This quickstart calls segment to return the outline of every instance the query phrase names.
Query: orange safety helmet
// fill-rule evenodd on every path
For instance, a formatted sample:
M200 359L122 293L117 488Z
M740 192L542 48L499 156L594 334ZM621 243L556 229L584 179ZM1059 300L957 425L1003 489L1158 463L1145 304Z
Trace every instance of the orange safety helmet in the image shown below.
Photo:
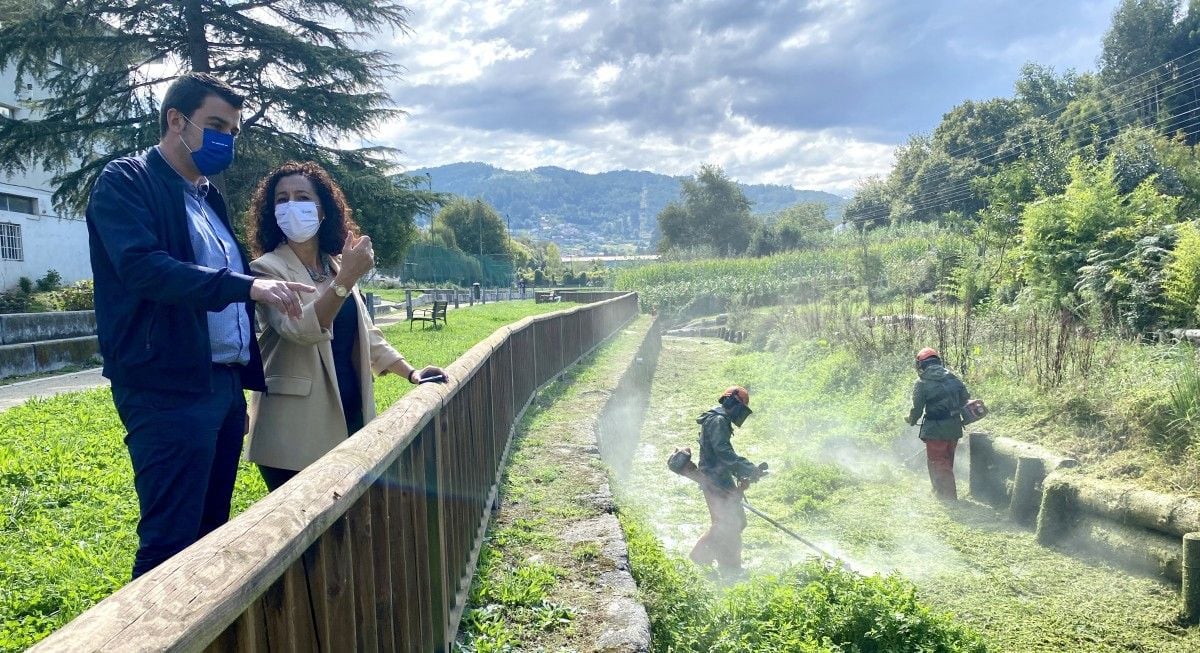
M743 405L748 407L750 399L748 391L744 388L740 386L731 386L724 391L724 392L719 399L724 399L728 397L734 397Z
M916 360L918 363L923 362L931 358L942 358L936 349L929 347L925 347L917 353Z

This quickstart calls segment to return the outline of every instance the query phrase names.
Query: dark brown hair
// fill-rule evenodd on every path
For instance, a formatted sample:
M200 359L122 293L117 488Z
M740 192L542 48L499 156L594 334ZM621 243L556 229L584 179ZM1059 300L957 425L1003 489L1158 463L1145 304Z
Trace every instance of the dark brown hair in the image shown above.
M256 257L272 251L287 239L275 219L275 194L278 183L283 178L298 175L307 178L315 188L324 216L317 234L319 251L331 255L340 254L349 233L359 233L358 225L353 221L351 209L342 190L325 169L315 162L298 162L292 161L283 164L267 175L257 186L253 194L247 216L247 235Z
M216 95L238 110L243 107L244 98L225 82L208 73L191 72L177 78L169 85L160 108L160 136L166 135L168 131L167 113L169 109L175 109L190 119L209 96Z

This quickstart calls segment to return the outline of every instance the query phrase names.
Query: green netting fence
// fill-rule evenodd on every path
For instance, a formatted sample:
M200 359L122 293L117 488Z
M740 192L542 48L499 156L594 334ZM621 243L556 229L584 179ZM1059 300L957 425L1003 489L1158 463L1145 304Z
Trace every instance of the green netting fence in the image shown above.
M507 287L513 283L515 268L509 254L498 254L478 256L431 244L418 243L410 246L400 266L380 270L383 274L406 281L434 284L451 284L466 287L477 282L486 287Z

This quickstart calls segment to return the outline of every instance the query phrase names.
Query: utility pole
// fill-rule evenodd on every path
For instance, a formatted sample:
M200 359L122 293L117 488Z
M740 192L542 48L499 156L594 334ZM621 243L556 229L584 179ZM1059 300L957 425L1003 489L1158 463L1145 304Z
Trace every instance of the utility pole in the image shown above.
M483 208L480 200L477 199L477 231L479 242L479 256L482 260L482 232L481 221Z
M432 181L431 174L428 172L424 173L427 178L427 184L431 198L432 200ZM432 226L433 210L432 203L430 207L429 213L430 229Z

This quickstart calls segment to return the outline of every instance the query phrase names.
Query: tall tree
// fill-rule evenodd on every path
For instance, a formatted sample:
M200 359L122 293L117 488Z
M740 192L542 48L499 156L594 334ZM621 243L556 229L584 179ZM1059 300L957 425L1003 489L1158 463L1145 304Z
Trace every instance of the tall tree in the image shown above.
M1071 68L1061 75L1057 75L1052 67L1044 66L1029 62L1021 68L1019 77L1015 83L1015 100L1023 105L1031 116L1047 117L1060 111L1076 96L1078 76Z
M1176 20L1180 13L1180 0L1123 0L1114 12L1111 27L1104 37L1102 51L1099 59L1102 80L1108 85L1121 84L1116 92L1130 108L1117 119L1126 124L1139 119L1147 122L1156 120L1172 92L1170 85L1171 70L1160 66L1171 60L1177 40Z
M477 256L508 257L510 254L508 246L508 237L504 221L490 204L478 199L455 198L449 202L435 215L432 227L440 229L447 229L452 232L458 248L467 254Z
M45 92L28 100L33 118L0 122L0 168L12 172L38 165L55 174L55 202L79 210L95 177L109 160L148 148L159 140L158 93L173 78L189 70L215 73L247 97L235 164L223 181L236 213L244 208L254 183L269 167L290 159L315 160L326 166L345 188L363 229L380 241L377 253L394 258L410 239L413 209L429 205L433 198L405 180L392 184L385 176L390 167L387 149L340 146L398 115L382 85L400 70L386 52L357 47L369 32L406 30L408 9L390 0L185 0L170 3L135 0L0 0L8 3L0 29L0 68L12 68L21 87L32 81Z
M861 180L857 185L855 193L846 206L844 213L843 222L851 225L855 228L870 228L887 224L889 220L891 204L894 198L894 192L891 186L883 179L877 176L871 176Z
M658 215L658 223L662 236L658 246L661 251L698 246L709 246L722 255L739 254L746 251L755 223L750 213L751 204L740 188L718 165L702 165L694 178L683 180L681 187L681 202L668 204Z

